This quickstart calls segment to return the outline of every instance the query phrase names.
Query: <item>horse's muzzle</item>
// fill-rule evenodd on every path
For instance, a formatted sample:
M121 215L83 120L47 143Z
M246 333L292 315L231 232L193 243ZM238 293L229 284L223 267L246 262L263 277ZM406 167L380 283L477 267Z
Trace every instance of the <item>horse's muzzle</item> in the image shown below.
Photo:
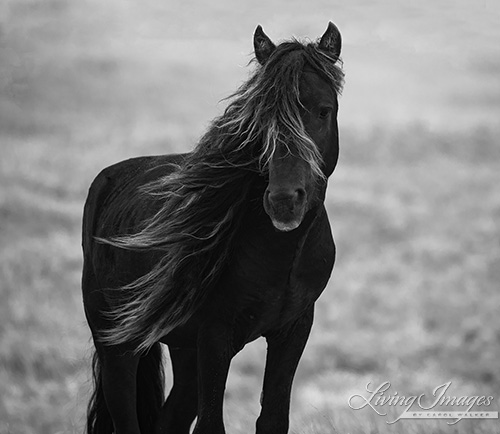
M281 189L276 191L266 190L264 197L264 209L271 219L274 227L280 231L287 232L296 229L301 223L305 214L307 201L305 189L299 188L294 190Z

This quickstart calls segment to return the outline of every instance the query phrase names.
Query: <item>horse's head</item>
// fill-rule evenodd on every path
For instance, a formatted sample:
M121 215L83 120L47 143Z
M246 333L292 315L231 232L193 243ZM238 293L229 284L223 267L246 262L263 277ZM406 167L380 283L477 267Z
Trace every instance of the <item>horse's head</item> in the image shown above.
M268 82L267 110L262 110L263 115L271 118L267 123L267 129L264 133L265 159L269 181L263 198L264 208L275 228L281 231L290 231L296 229L301 223L306 213L324 200L327 179L336 166L339 151L337 117L338 106L337 97L341 87L343 75L340 68L335 65L340 56L341 44L341 36L336 26L330 22L327 30L318 43L302 44L296 41L286 42L276 46L265 34L260 26L255 30L254 43L256 59L260 63L262 74L274 75L275 82Z

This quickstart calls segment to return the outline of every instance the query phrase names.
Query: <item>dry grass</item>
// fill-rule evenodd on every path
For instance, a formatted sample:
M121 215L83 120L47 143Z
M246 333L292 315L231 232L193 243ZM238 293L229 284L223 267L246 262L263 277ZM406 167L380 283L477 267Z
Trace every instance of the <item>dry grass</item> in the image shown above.
M292 418L293 433L500 433L498 421L463 421L449 428L444 421L402 421L390 426L368 409L353 411L346 406L349 395L362 393L367 382L389 381L400 394L430 394L433 388L451 379L456 395L493 395L495 411L500 397L500 291L500 173L498 65L494 41L498 26L488 25L498 8L486 1L484 12L462 5L469 15L485 24L471 27L439 7L432 12L373 1L370 7L354 2L331 13L344 32L347 85L341 104L341 162L331 181L328 208L338 246L338 261L330 284L318 305L315 326L295 382ZM173 152L190 148L219 109L215 104L245 78L250 45L249 36L258 21L273 35L321 33L330 2L318 2L318 11L287 2L288 15L276 6L256 4L245 17L223 1L207 9L189 2L173 11L166 3L149 0L140 7L131 2L81 2L21 0L0 5L0 196L0 433L27 434L82 433L89 383L90 335L83 316L79 287L81 267L80 220L87 187L97 172L106 165L133 155ZM227 390L226 413L228 432L249 432L257 415L265 345L260 340L243 351L234 362ZM386 122L374 128L367 119L378 120L383 112ZM439 19L449 20L436 31Z

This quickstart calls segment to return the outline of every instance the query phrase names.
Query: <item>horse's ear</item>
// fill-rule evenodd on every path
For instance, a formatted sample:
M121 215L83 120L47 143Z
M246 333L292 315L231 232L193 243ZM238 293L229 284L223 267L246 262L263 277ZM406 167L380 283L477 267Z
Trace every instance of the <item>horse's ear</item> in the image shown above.
M342 41L340 32L338 28L331 22L329 22L327 30L321 38L318 47L320 49L328 52L330 56L336 60L339 58L341 50Z
M276 48L274 44L270 39L264 32L262 26L258 25L254 33L254 40L253 40L255 55L258 62L263 66Z

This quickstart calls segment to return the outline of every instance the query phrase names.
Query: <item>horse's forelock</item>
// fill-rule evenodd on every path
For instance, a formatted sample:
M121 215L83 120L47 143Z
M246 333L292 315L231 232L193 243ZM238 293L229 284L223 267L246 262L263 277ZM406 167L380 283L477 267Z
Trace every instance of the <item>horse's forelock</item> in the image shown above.
M305 130L300 114L300 81L305 67L311 68L325 79L338 94L341 90L343 75L341 70L331 58L321 52L315 44L304 45L297 41L282 43L276 50L266 64L259 68L251 79L235 95L238 106L244 108L239 114L246 114L239 119L247 126L244 130L253 132L253 137L245 137L242 143L260 146L258 161L260 171L266 172L270 162L278 146L285 146L288 152L294 153L309 164L314 175L320 178L324 177L321 168L321 156L317 147Z

